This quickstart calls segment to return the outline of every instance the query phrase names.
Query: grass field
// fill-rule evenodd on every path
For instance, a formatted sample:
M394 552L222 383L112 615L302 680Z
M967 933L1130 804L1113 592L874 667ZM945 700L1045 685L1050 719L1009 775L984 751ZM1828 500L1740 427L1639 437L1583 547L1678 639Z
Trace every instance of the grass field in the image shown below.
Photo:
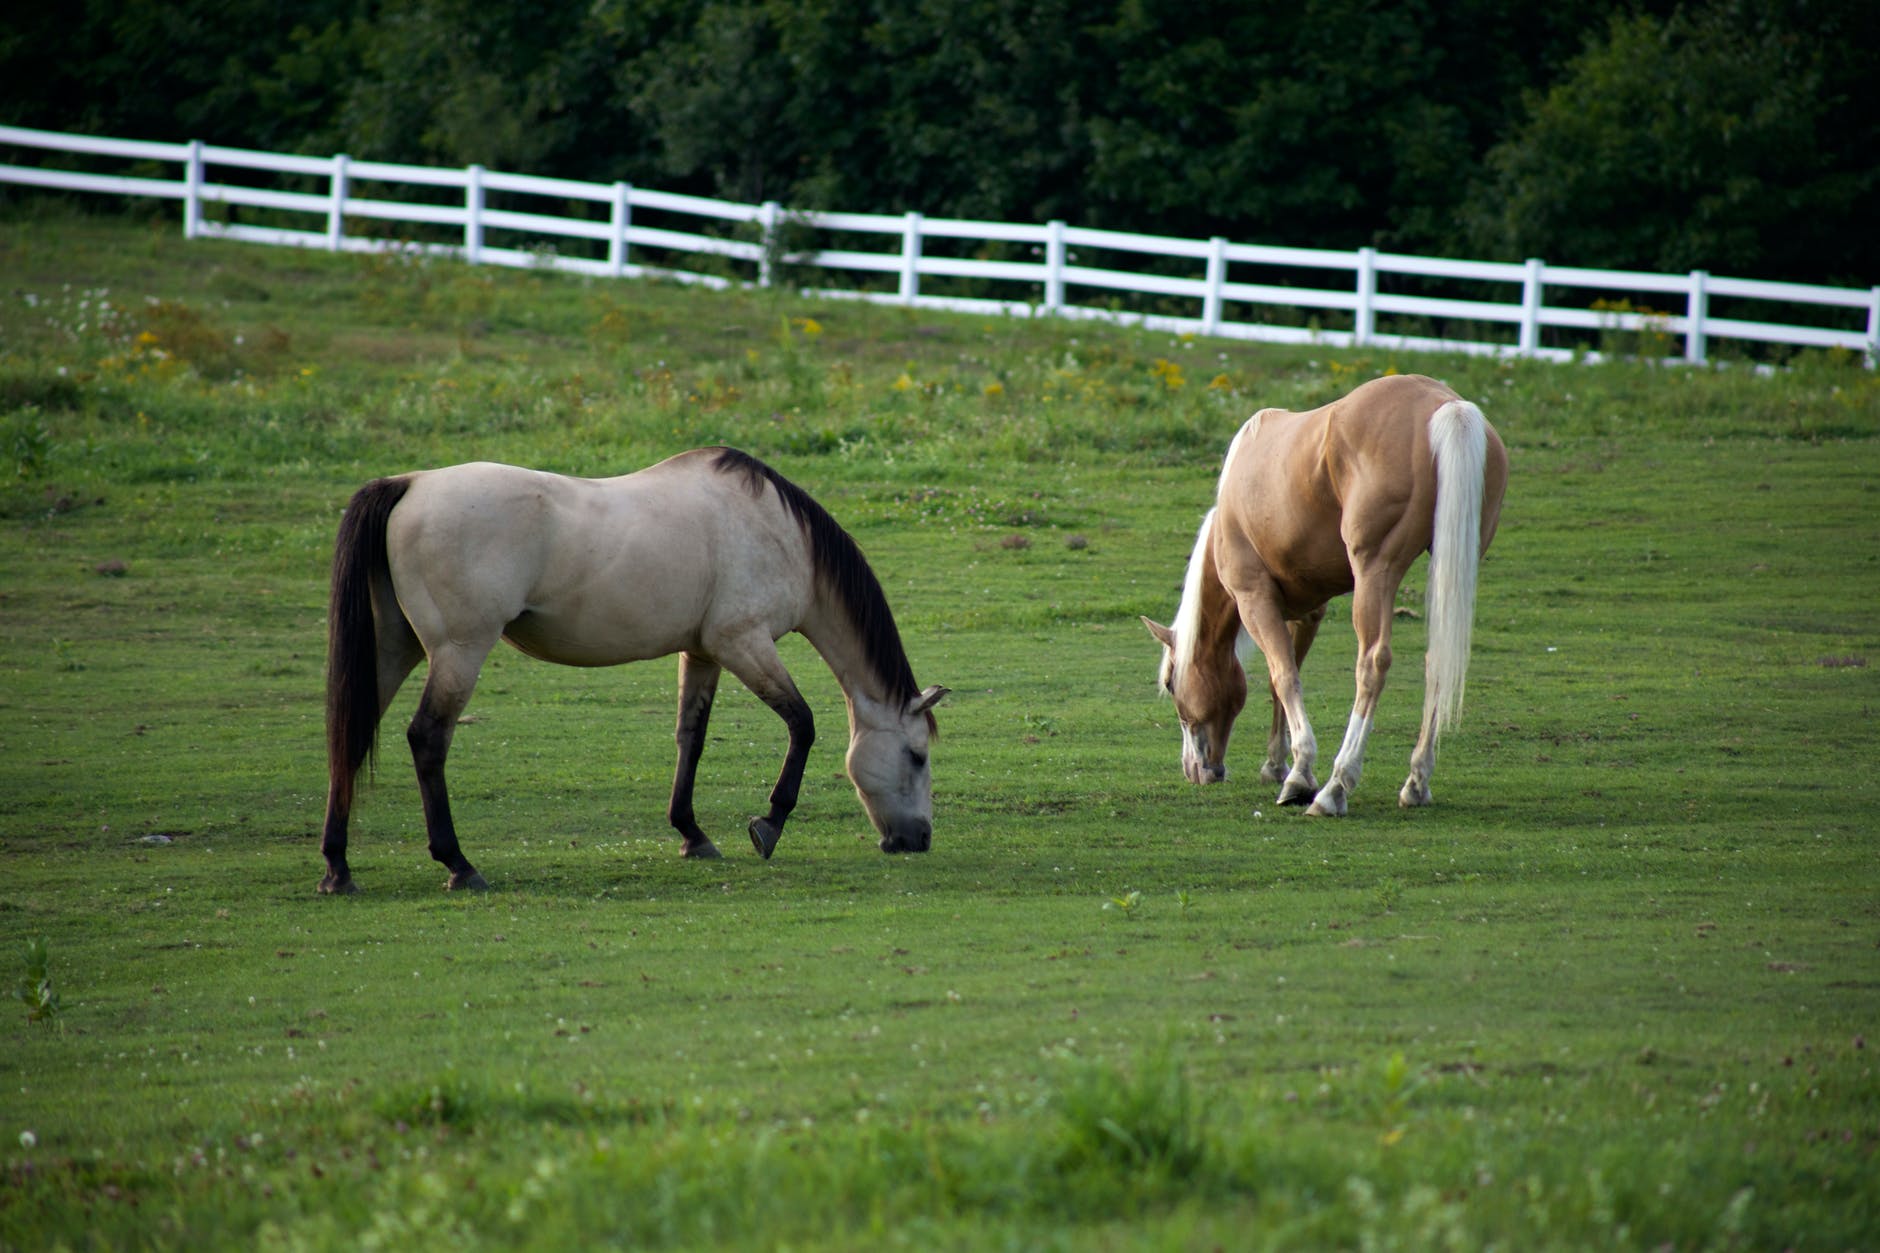
M0 977L0 1013L0 1248L1616 1248L1841 1250L1880 1247L1880 736L1880 382L1855 362L1801 356L1779 371L1535 364L1231 345L1039 320L994 320L180 240L179 230L16 200L0 211ZM587 672L494 655L450 759L459 830L492 893L442 894L400 734L418 686L402 692L353 829L358 898L319 898L325 579L337 515L355 486L379 473L480 458L607 474L715 441L758 453L819 497L861 542L891 597L920 682L950 686L935 757L935 851L884 858L844 779L841 693L801 639L785 653L820 722L800 809L769 863L741 838L782 760L782 725L742 688L721 690L697 806L725 861L685 864L663 819L672 764L673 664ZM1430 810L1395 805L1420 703L1421 619L1399 619L1394 673L1349 818L1328 822L1277 810L1256 774L1264 714L1242 726L1223 787L1188 786L1140 613L1166 620L1226 442L1254 408L1318 404L1385 370L1436 374L1482 405L1513 456L1503 528L1484 568L1465 718L1444 740ZM1352 637L1336 604L1304 675L1321 744L1335 740L1351 701Z

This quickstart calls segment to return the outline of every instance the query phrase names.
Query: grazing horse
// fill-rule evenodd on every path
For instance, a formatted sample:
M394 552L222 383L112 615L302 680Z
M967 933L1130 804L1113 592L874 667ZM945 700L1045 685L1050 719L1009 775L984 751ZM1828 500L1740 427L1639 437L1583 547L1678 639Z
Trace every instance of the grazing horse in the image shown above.
M1261 778L1280 785L1279 804L1309 804L1310 815L1343 815L1361 774L1365 745L1391 660L1390 638L1396 593L1417 556L1430 551L1425 697L1420 730L1400 805L1427 806L1438 735L1459 713L1467 667L1479 562L1496 530L1507 474L1507 451L1479 409L1436 380L1418 376L1386 376L1308 413L1263 409L1242 425L1226 454L1215 505L1200 525L1173 626L1142 620L1163 647L1159 686L1172 697L1183 729L1183 771L1194 783L1220 782L1231 728L1246 700L1247 682L1236 645L1250 637L1265 656L1274 714ZM1305 712L1299 670L1331 598L1353 592L1352 618L1357 637L1356 700L1330 778L1321 789L1314 776L1316 742Z
M727 669L779 715L788 729L788 749L766 813L748 823L753 845L768 860L794 806L814 734L812 713L781 661L774 642L790 630L808 637L846 692L851 736L846 768L885 853L926 851L932 838L929 746L942 687L919 689L879 582L853 540L809 494L760 461L733 448L692 449L637 473L595 481L482 462L377 479L356 492L339 525L332 581L327 688L328 798L321 845L327 868L320 892L355 891L345 852L358 769L374 754L377 728L397 689L423 657L429 674L408 731L432 857L449 868L448 888L488 886L458 846L445 783L445 755L483 663L500 638L533 657L575 666L603 666L679 653L678 759L668 816L689 858L719 856L694 819L693 787L718 680Z

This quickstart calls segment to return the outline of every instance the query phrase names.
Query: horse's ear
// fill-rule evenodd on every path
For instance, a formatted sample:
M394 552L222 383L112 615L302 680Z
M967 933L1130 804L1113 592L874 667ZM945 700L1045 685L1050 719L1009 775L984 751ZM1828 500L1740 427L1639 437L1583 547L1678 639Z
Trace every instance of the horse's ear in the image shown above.
M911 716L929 711L944 697L950 693L950 689L934 684L910 699L906 713Z
M1172 650L1175 645L1175 636L1172 629L1157 623L1145 616L1141 616L1141 620L1153 637L1165 647Z

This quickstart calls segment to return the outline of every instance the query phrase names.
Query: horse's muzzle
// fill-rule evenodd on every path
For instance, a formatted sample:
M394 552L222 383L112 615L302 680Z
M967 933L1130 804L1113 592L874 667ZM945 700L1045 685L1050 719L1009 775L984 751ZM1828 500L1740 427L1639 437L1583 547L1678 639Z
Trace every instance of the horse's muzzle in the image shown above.
M1184 772L1189 781L1199 784L1211 784L1223 782L1227 773L1225 763L1209 764L1198 761L1184 761Z
M880 850L886 854L927 852L930 848L932 828L929 822L921 822L902 830L885 835L879 841Z

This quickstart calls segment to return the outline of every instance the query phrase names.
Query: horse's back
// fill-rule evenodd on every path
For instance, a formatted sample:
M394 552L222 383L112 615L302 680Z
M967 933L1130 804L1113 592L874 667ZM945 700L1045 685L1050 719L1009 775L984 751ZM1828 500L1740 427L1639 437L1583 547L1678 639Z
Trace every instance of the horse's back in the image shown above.
M1430 545L1437 485L1431 453L1430 418L1444 406L1461 399L1448 385L1421 375L1394 375L1372 380L1326 404L1307 411L1264 410L1252 417L1236 438L1223 469L1219 498L1224 519L1245 537L1245 546L1284 591L1290 611L1302 611L1352 589L1352 554L1391 550L1400 561Z
M591 480L484 461L417 472L389 527L388 539L399 600L422 639L504 635L526 653L571 665L603 665L658 656L698 646L724 616L787 618L795 607L777 605L765 572L793 572L788 535L748 492L724 490L728 482L696 450L623 476Z

